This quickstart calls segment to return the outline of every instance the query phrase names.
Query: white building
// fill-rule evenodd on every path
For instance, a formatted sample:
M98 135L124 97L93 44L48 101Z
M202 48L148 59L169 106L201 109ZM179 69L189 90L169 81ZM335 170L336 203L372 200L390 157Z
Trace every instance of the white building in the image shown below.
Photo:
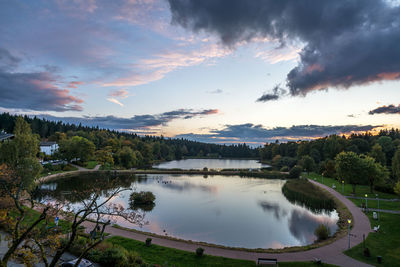
M55 151L57 151L59 146L58 145L56 142L40 142L40 152L42 152L46 155L53 155Z

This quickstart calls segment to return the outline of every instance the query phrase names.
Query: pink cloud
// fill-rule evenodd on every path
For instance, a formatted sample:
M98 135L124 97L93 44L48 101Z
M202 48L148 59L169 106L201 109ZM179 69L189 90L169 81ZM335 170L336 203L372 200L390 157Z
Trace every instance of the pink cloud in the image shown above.
M80 81L71 81L73 82L69 82L67 86L69 88L78 88L78 86L84 84L84 82Z
M215 44L202 46L202 49L190 51L169 51L162 54L155 55L153 58L140 60L138 64L131 65L135 71L125 77L120 78L110 82L106 82L101 85L106 86L136 86L148 83L162 79L166 74L180 68L197 65L204 63L212 63L212 60L224 57L232 53L232 51Z

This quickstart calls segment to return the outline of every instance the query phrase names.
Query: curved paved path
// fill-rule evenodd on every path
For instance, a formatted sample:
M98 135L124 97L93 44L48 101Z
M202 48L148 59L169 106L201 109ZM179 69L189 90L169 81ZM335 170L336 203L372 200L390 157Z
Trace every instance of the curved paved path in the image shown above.
M347 250L348 246L348 235L328 245L318 248L306 251L283 253L262 253L233 250L222 248L212 247L201 245L205 250L206 254L231 258L250 260L256 261L259 258L275 258L282 262L287 261L311 261L316 258L320 258L323 262L333 264L340 266L372 266L358 261L343 254L343 251ZM309 181L317 185L328 191L345 204L353 216L354 223L351 232L351 247L355 246L363 241L363 233L366 238L371 231L370 221L365 214L347 198L334 190L317 182L311 180ZM152 237L152 243L163 246L194 252L199 245L185 242L166 239L159 237L148 236L148 235L110 227L106 227L106 232L112 235L116 235L143 241L148 237ZM84 226L92 228L94 223L85 222Z

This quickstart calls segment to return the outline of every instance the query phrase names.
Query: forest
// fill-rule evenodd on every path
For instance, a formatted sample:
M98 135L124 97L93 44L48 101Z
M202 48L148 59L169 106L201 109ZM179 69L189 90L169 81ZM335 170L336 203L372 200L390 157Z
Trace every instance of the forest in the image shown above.
M24 120L30 124L33 133L38 135L39 140L55 141L59 144L61 156L69 160L80 157L83 161L95 158L99 163L121 166L126 168L139 167L149 167L155 162L159 161L198 157L221 158L259 158L259 149L251 147L245 144L225 145L204 143L192 141L184 139L177 139L154 136L141 136L131 133L85 126L65 123L58 121L51 121L35 117L23 116ZM0 129L8 133L13 133L16 119L19 116L6 113L0 114Z
M273 143L267 143L264 147L260 149L260 156L262 161L270 164L276 169L283 171L287 171L297 165L302 166L303 170L309 172L316 172L327 177L339 178L338 169L338 161L341 160L354 160L351 167L355 168L360 166L361 169L367 170L368 165L375 164L376 169L379 174L379 181L373 185L375 188L383 191L393 192L394 183L400 179L400 133L399 129L387 129L380 131L376 136L368 132L357 134L352 134L348 136L344 136L333 135L308 141L302 141L282 143L277 142ZM362 184L368 184L368 180L361 177L361 170L352 170L359 175L357 183ZM355 163L360 162L359 166Z

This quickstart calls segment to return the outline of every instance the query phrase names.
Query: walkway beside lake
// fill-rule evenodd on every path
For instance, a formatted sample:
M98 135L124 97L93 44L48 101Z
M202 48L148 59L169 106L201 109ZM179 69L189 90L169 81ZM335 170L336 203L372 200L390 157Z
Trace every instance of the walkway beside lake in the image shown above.
M255 261L259 258L276 258L278 262L293 261L311 261L317 258L321 259L323 262L333 264L340 266L370 266L347 256L343 253L348 247L348 237L347 235L325 246L305 251L281 253L262 253L245 251L226 248L222 248L196 244L183 241L173 240L160 237L149 236L145 234L116 228L110 226L106 228L106 232L110 234L138 240L144 242L148 237L152 237L152 243L163 246L194 252L200 246L205 249L205 254L230 258L242 259ZM363 235L367 236L372 231L369 220L365 214L347 198L334 190L310 179L310 182L328 191L346 205L353 216L353 227L351 231L351 247L355 246L363 241ZM93 228L93 223L85 222L84 227Z

